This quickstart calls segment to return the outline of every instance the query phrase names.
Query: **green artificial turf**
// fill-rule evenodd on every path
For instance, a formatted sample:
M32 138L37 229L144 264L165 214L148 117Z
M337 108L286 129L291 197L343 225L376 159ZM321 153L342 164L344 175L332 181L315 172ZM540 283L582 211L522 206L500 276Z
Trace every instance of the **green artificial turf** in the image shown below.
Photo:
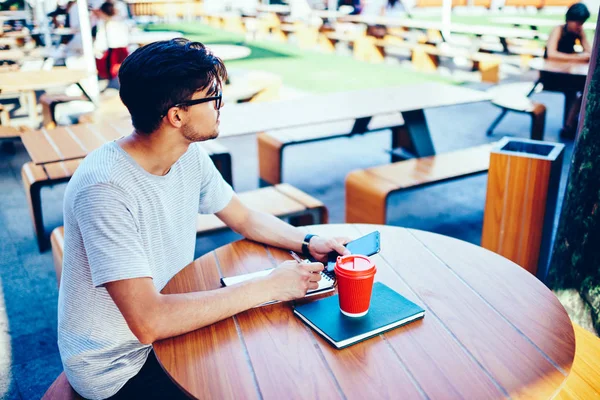
M303 50L289 44L260 41L244 43L244 36L226 32L198 23L180 23L178 24L156 24L148 26L147 30L170 30L182 32L187 38L205 43L240 44L251 48L252 54L247 58L236 60L226 61L227 68L235 68L266 71L278 74L283 80L284 85L294 88L315 93L330 92L419 83L429 81L456 83L449 79L433 74L418 73L402 66L385 64L374 64L358 61L349 56L342 56L311 51Z

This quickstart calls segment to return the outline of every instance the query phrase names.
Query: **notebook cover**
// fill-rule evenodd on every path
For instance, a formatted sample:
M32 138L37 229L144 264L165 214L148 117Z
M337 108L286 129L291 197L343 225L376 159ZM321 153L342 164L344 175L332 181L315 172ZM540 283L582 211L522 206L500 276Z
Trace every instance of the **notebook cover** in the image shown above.
M322 331L325 338L337 347L341 348L384 332L374 333L378 329L403 320L408 319L424 312L422 308L410 301L381 282L376 282L373 287L370 309L365 316L357 318L348 317L340 313L338 295L332 296L298 306L294 309L294 313L300 318L304 317L308 325L312 324ZM339 342L357 337L367 333L373 333L362 339L351 340L346 344L340 347ZM404 325L403 324L387 329L388 330Z

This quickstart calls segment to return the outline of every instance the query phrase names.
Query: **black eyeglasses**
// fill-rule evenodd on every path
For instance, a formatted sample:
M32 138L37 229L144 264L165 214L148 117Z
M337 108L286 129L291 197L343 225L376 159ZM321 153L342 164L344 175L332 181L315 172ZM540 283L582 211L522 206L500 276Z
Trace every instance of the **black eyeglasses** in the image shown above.
M218 110L222 107L222 92L219 92L217 96L202 98L198 99L188 100L181 102L169 107L165 113L160 118L164 118L168 112L169 108L178 107L191 106L212 101L215 101L215 109Z

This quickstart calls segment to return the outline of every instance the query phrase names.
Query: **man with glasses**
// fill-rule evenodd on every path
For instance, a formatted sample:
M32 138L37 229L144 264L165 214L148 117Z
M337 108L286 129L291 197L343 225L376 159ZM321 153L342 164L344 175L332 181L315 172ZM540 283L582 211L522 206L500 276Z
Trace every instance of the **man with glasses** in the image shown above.
M62 362L69 382L82 397L94 399L115 398L181 398L185 397L165 374L155 358L151 345L154 341L182 334L206 326L270 300L285 301L303 297L308 289L317 287L323 265L319 263L304 264L285 262L268 276L217 290L185 294L163 295L159 292L173 276L193 260L196 237L196 213L214 213L232 229L253 240L298 251L322 261L330 251L346 253L341 240L312 237L270 215L252 210L243 205L213 165L209 157L197 143L218 137L222 85L227 76L224 64L201 45L181 38L143 46L124 60L119 72L121 98L131 114L134 130L130 135L105 145L88 155L77 170L67 187L64 206L65 232L63 272L60 286L58 340Z

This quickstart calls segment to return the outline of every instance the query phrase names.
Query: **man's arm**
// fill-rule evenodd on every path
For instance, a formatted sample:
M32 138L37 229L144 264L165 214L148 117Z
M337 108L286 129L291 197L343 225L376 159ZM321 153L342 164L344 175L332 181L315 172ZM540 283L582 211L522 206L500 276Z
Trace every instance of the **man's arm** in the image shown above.
M316 289L321 276L319 272L324 269L321 263L301 264L290 261L284 263L268 276L241 283L233 286L210 291L163 295L157 292L151 278L138 278L115 281L104 285L123 315L130 329L142 344L150 344L158 340L186 333L214 323L268 301L275 300L285 301L303 297L309 289Z
M590 56L591 56L592 48L591 44L589 42L586 34L584 30L582 28L581 35L581 44L583 48L584 53L586 53Z
M222 211L215 213L227 226L249 239L258 242L277 247L301 252L303 242L306 232L283 221L275 216L259 211L251 209L244 205L236 195L234 195L228 205ZM347 238L329 239L319 238L315 237L309 244L309 249L314 258L320 261L324 261L325 256L332 251L336 251L340 254L348 254L347 249L341 244L347 242Z

